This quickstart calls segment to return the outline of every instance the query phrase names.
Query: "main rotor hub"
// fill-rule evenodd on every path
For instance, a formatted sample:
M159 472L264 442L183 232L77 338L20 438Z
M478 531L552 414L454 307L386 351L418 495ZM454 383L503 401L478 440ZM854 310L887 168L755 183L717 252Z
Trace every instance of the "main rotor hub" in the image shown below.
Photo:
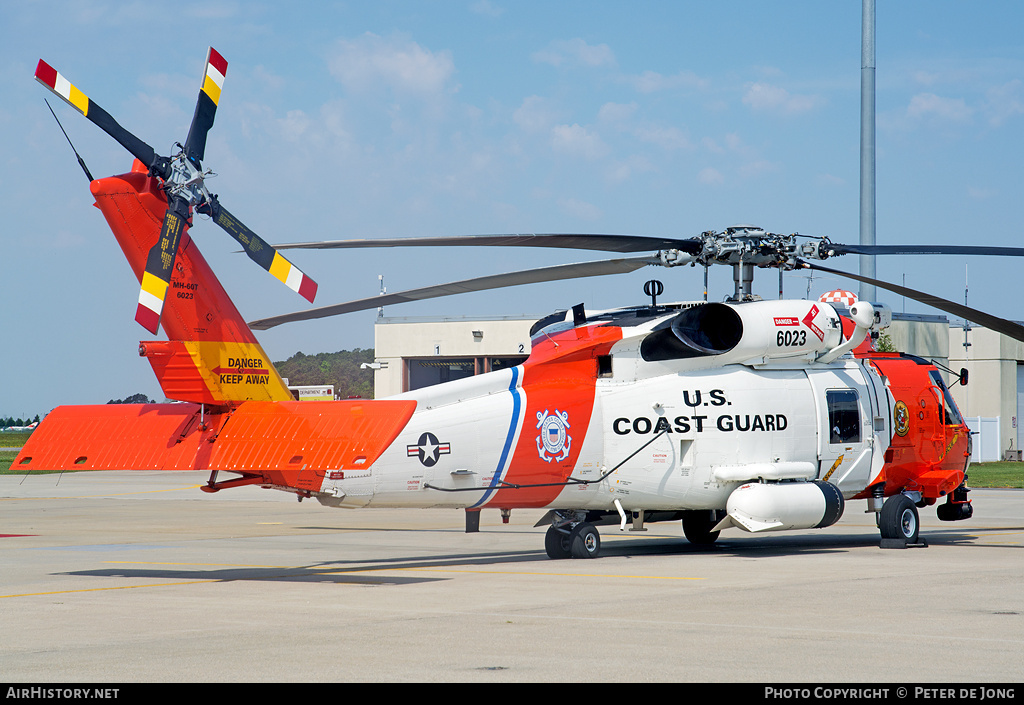
M798 234L785 235L767 232L761 228L749 225L741 225L728 228L722 232L706 232L701 234L702 249L693 259L706 267L714 263L735 266L767 267L792 270L799 266L798 258L825 259L835 253L827 247L828 241L797 243Z

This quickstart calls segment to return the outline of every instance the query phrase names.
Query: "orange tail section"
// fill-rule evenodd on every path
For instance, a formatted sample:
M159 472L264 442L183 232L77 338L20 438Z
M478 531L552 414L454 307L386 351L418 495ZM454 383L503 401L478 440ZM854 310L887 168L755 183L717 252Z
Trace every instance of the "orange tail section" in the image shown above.
M281 401L294 398L185 229L182 236L161 322L170 341L141 342L140 354L149 360L165 394L169 399L211 405L224 405L248 400ZM167 202L157 180L148 176L141 162L136 161L132 173L96 180L91 185L93 195L138 279L142 281L148 253L159 237Z
M415 400L296 401L185 229L181 240L160 321L170 340L140 342L139 353L148 359L167 397L184 403L125 405L62 406L47 414L11 466L24 472L58 470L212 470L207 492L250 483L304 493L319 491L325 476L367 470L397 437L415 411ZM137 160L131 173L92 182L91 191L138 279L142 280L149 251L158 239L167 202L157 182ZM218 471L232 472L241 477L217 482Z

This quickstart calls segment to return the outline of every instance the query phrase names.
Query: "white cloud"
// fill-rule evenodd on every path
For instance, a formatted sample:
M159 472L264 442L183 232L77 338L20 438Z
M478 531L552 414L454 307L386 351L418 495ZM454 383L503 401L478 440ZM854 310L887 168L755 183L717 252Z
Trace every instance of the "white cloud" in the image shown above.
M613 161L605 172L605 177L610 183L617 184L622 183L631 178L634 174L654 171L655 168L649 160L644 157L637 155L633 155L622 161Z
M1007 83L990 89L986 93L987 101L986 110L989 115L989 121L991 125L998 126L1013 116L1024 112L1024 99L1022 99L1022 83L1020 79L1014 79Z
M728 133L725 137L726 146L730 151L735 152L743 156L751 156L754 154L754 150L745 144L738 134L734 133Z
M552 147L557 151L567 155L583 157L587 159L596 159L608 153L608 147L597 133L577 124L571 125L556 125L551 132L551 139Z
M701 170L698 175L698 181L703 184L710 185L721 185L724 181L724 175L718 170L712 167L708 167Z
M383 86L403 94L422 95L440 94L446 90L455 70L450 51L431 52L405 36L396 35L385 39L369 32L354 40L340 40L336 45L328 62L330 72L345 87L352 90L368 90Z
M690 71L682 71L673 75L666 75L653 71L648 70L638 75L626 76L624 80L640 93L649 93L680 88L706 88L709 82Z
M846 180L841 177L826 173L817 175L816 180L820 183L827 186L844 186L847 184Z
M614 54L607 44L590 45L580 38L553 41L545 49L532 53L532 59L540 63L546 63L556 67L565 66L599 67L616 65Z
M930 93L922 93L912 97L906 112L907 117L915 120L931 118L938 118L945 121L956 122L964 122L969 121L973 113L973 109L966 105L963 99L946 98Z
M738 172L741 177L748 178L755 178L763 174L778 171L777 165L765 160L759 160L742 165L739 169Z
M647 122L633 124L633 118L638 109L637 103L633 102L628 104L614 103L605 103L598 112L598 120L620 131L626 132L642 142L653 144L664 150L689 149L693 146L686 132L678 127L657 125Z
M488 0L478 0L475 2L471 3L469 7L470 11L476 14L488 17L495 18L499 17L504 13L505 9Z
M513 114L513 120L519 127L528 132L546 132L557 122L560 116L558 109L553 106L550 101L539 96L534 95L525 98L520 106Z
M608 102L599 109L598 116L599 121L610 123L614 125L622 125L629 121L637 111L638 105L634 102L627 104Z
M743 103L758 111L786 115L794 115L807 112L817 107L824 101L818 96L792 94L782 87L762 82L757 82L748 85L747 90L742 99Z
M719 154L724 153L724 149L713 138L705 136L701 140L701 145L707 150L713 153Z
M914 81L920 84L929 86L934 85L942 80L941 76L938 72L919 70L912 73L912 77Z
M280 128L281 134L287 141L301 141L306 135L311 126L312 122L303 110L292 110L287 112L286 117L278 121Z
M596 206L588 202L570 198L562 198L557 200L557 204L561 210L571 216L590 221L595 221L600 219L603 215L602 210Z
M643 126L633 129L632 134L642 141L653 144L664 150L691 149L693 145L687 135L683 130L675 127Z

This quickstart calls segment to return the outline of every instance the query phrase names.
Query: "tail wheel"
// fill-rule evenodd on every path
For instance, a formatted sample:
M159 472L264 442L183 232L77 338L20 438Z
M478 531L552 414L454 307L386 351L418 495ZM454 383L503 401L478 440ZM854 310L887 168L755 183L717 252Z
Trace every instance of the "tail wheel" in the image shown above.
M560 530L553 526L548 528L545 538L545 549L548 557L555 560L571 558L572 554L570 539L570 532L566 531Z
M883 505L879 518L879 527L882 538L904 539L909 543L916 543L918 538L920 523L917 508L912 500L906 496L901 494L889 497Z
M596 528L591 524L585 522L575 526L570 535L571 554L573 558L596 558L600 552L600 537Z

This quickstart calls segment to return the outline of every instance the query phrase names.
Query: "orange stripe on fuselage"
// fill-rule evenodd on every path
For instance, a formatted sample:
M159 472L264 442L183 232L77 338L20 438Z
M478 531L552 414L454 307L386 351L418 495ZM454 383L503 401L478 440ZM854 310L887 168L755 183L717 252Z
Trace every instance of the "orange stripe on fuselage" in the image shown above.
M565 482L575 467L591 421L595 400L598 356L607 355L612 345L622 338L621 328L613 326L592 326L567 331L536 342L530 357L523 365L523 388L526 398L519 437L509 468L503 478L506 483L529 485ZM543 507L551 503L563 489L561 485L542 487L505 488L498 490L487 505L500 507ZM558 418L545 424L545 419L551 415ZM548 433L550 442L545 446L544 440Z

